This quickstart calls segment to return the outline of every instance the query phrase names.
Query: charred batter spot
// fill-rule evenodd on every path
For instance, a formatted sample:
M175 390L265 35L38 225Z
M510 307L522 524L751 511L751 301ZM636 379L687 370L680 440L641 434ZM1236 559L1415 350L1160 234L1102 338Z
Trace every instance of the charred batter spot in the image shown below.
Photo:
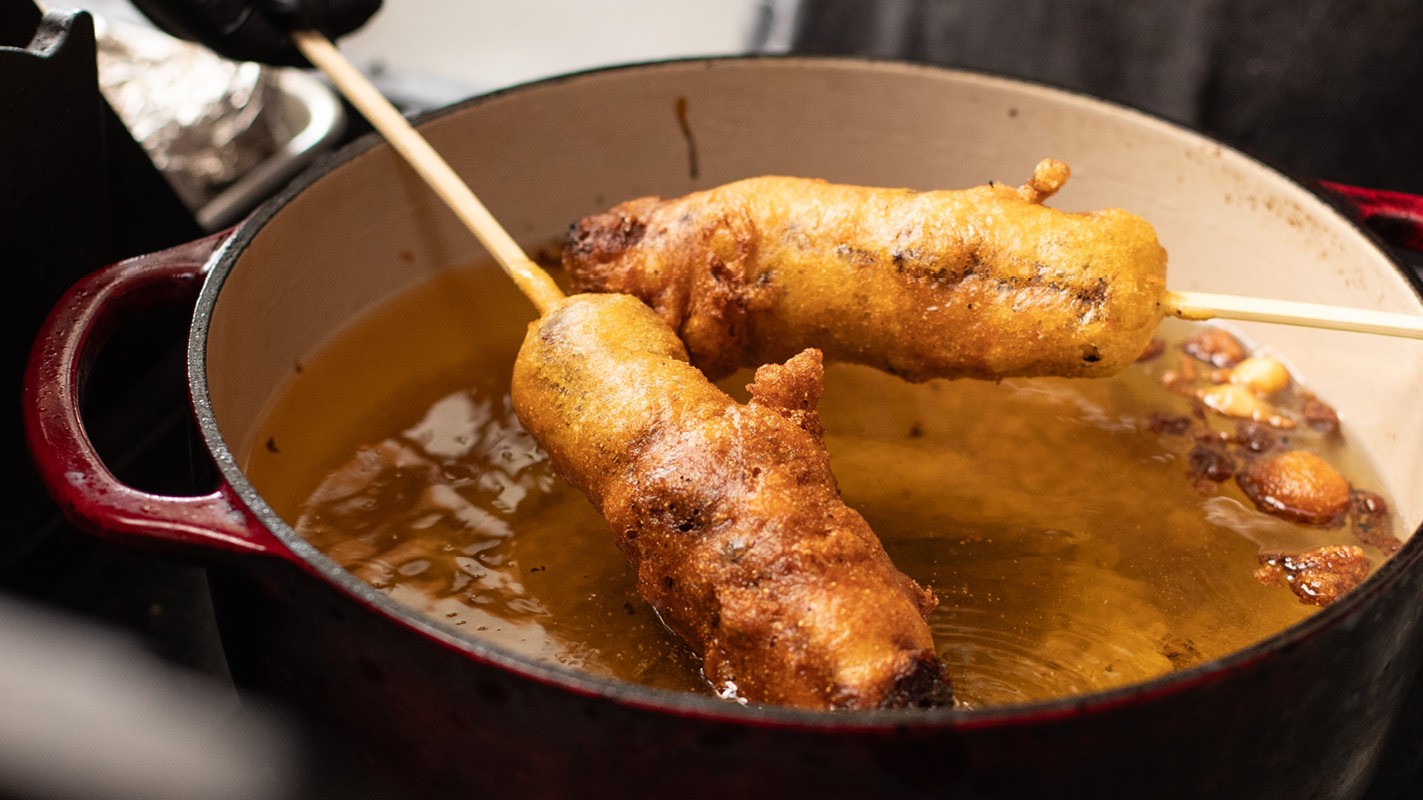
M873 266L877 260L875 254L868 250L840 243L834 249L835 255L844 262L857 267L864 268Z
M275 454L280 452L274 437L269 437L265 443L265 447L268 452Z
M906 280L929 284L936 287L949 287L956 286L976 273L982 263L977 253L970 253L966 258L947 260L934 253L927 253L916 248L894 249L890 255L897 274L904 276Z
M1014 294L1026 287L1035 287L1043 285L1043 280L1040 275L1036 274L1027 278L1023 278L1015 275L1002 276L994 279L994 289L1001 294ZM1049 283L1048 288L1061 293L1062 286Z
M646 225L643 220L618 214L615 226L611 228L607 235L607 248L619 251L625 250L640 242L646 231Z
M941 663L929 653L919 653L906 664L900 667L894 678L891 690L879 703L879 708L908 708L913 707L926 708L950 705L953 699L951 684ZM907 650L909 646L899 645Z
M1105 303L1109 289L1107 279L1099 279L1089 288L1077 290L1076 297L1078 302L1090 308L1097 308Z
M646 229L642 220L612 213L608 213L585 219L571 227L562 254L565 264L580 259L600 263L612 261L641 241ZM588 275L583 277L590 279L595 276Z
M714 254L708 256L708 264L709 272L713 280L719 284L724 284L739 285L740 282L735 274L728 266L724 260Z
M543 345L550 348L561 348L569 335L568 329L571 324L567 314L560 313L561 309L557 309L547 314L538 322L537 331L539 342Z
M982 256L978 250L969 251L967 261L961 272L961 279L965 279L973 276L979 273L984 264Z
M701 509L693 509L691 513L681 522L676 526L676 530L683 533L688 533L701 527L703 523Z
M646 515L646 521L654 530L672 533L690 533L704 529L708 516L695 488L691 486L692 478L683 476L677 480L662 480L657 482L662 492L668 493L660 502L651 507Z

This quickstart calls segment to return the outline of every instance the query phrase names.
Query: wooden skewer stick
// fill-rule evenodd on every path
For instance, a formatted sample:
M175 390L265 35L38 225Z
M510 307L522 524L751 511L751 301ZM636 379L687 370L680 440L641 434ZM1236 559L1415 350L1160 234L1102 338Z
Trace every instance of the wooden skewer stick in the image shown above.
M296 31L291 35L301 52L319 68L407 161L460 218L542 315L565 296L545 270L534 264L448 164L324 35L314 31ZM1334 306L1193 292L1165 292L1161 302L1166 314L1189 320L1217 318L1277 323L1423 339L1423 317Z
M1423 339L1423 316L1287 301L1194 292L1168 292L1164 293L1161 302L1166 314L1188 320L1200 320L1216 318L1274 323L1419 339Z
M430 186L486 248L522 292L542 315L564 298L564 294L547 272L532 261L450 166L437 152L322 33L307 30L292 32L293 40L303 55L322 71Z

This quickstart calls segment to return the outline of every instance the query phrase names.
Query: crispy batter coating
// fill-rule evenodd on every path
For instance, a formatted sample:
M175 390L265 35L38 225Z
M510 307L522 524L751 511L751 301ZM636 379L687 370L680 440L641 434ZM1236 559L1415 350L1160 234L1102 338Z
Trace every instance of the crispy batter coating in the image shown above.
M1070 214L1041 205L1067 178L1067 165L1046 159L1023 188L988 185L960 191L925 192L840 185L791 177L752 178L670 200L653 197L632 200L574 225L562 259L578 291L633 293L651 306L681 335L695 364L715 378L736 368L782 360L807 347L820 348L828 359L867 364L915 381L938 377L1105 376L1131 364L1147 347L1162 315L1157 301L1164 290L1166 256L1148 222L1119 209Z
M1296 554L1264 554L1260 556L1261 567L1254 572L1257 580L1268 586L1288 586L1303 603L1319 606L1328 606L1362 582L1368 575L1371 565L1363 550L1357 546L1331 545Z
M1248 462L1236 475L1237 483L1259 510L1301 524L1325 526L1339 523L1349 509L1351 501L1351 487L1347 479L1316 454L1302 450L1289 450Z
M823 378L819 354L811 351L758 371L749 404L738 404L689 363L683 345L663 321L634 297L613 294L571 296L532 325L516 363L512 387L515 410L563 476L583 491L606 518L618 545L636 571L638 590L668 625L702 655L707 679L752 701L812 708L865 708L925 705L947 700L948 682L923 616L936 604L933 595L895 568L865 520L841 501L814 410Z

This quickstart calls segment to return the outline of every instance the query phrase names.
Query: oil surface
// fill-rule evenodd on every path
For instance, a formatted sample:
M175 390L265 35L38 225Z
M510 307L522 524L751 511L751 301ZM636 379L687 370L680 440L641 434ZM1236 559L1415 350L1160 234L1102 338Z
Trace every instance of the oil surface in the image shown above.
M937 593L941 603L929 619L961 706L982 707L1072 695L1144 680L1240 649L1312 614L1288 589L1263 586L1253 575L1261 552L1357 543L1347 528L1308 529L1259 513L1229 481L1204 494L1186 474L1188 439L1151 432L1152 412L1185 413L1189 401L1162 388L1160 359L1106 380L934 381L916 386L862 367L832 366L820 408L833 465L846 501L869 520L899 568ZM404 603L455 627L530 656L658 687L711 693L695 659L634 592L632 575L587 499L560 481L511 411L507 378L532 310L494 268L445 274L371 313L298 368L268 417L246 471L278 512L331 558ZM1362 489L1381 485L1345 439L1300 429L1289 434L1294 445L1319 452ZM743 400L744 374L721 384ZM1384 555L1366 547L1376 567Z

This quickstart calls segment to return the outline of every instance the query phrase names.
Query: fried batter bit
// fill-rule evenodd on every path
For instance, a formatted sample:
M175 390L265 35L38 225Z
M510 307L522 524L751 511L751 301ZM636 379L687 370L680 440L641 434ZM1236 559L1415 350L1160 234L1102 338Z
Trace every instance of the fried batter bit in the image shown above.
M821 349L828 359L868 364L917 382L937 377L1106 376L1132 363L1148 344L1162 316L1166 255L1147 221L1118 209L1072 214L1041 205L1068 179L1067 165L1050 159L1040 162L1026 186L987 185L959 191L922 192L840 185L789 177L752 178L674 199L648 197L630 201L573 225L562 259L578 291L632 293L654 308L682 337L695 364L715 378L742 367L782 360L809 346Z
M949 683L923 616L937 603L932 594L896 569L866 521L841 501L815 413L823 378L819 352L810 350L757 371L749 404L739 404L694 369L674 331L639 300L622 294L570 296L532 324L516 363L512 387L515 410L563 476L586 494L607 520L622 552L636 571L638 590L668 625L702 655L705 675L713 684L753 701L811 708L857 709L937 704L948 700Z

